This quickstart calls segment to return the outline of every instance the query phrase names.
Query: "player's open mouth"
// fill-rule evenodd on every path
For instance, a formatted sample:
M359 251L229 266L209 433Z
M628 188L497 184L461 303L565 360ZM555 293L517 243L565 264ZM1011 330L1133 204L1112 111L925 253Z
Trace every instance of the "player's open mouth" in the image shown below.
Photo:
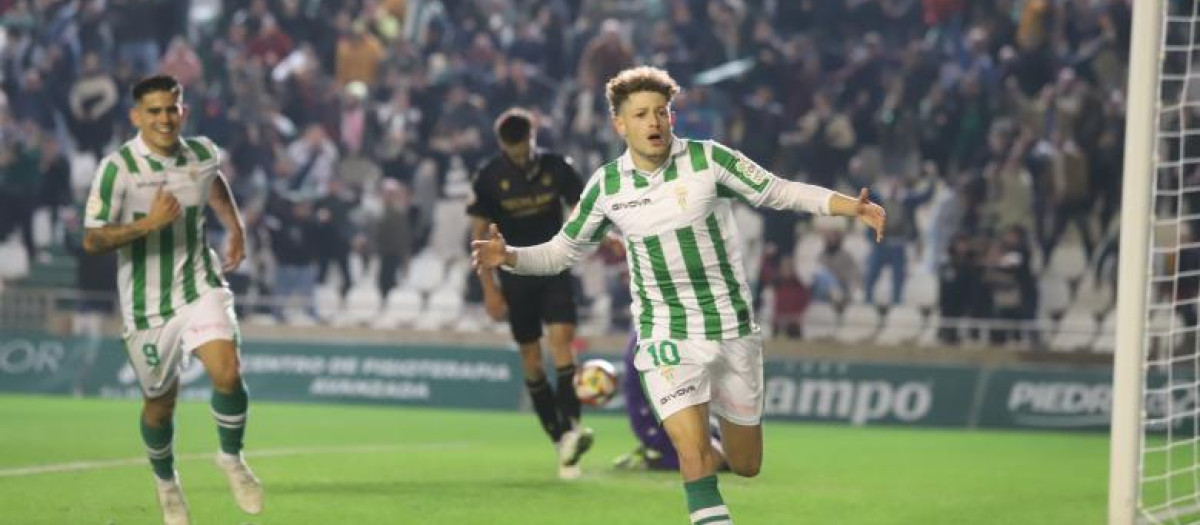
M648 137L648 141L655 146L663 146L665 143L665 137L661 134L650 134Z

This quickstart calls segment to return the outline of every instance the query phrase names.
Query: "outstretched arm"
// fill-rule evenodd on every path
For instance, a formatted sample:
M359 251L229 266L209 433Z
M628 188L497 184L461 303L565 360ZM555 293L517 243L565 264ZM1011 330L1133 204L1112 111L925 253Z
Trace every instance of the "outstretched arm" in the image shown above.
M500 321L507 317L507 304L502 294L500 286L496 283L494 273L490 268L482 268L477 273L484 297L485 311L495 320ZM494 224L479 216L471 216L472 241L486 241L490 239L489 228L495 228Z
M729 150L714 142L710 142L711 158L716 165L717 182L724 189L738 194L751 204L775 209L807 212L819 215L833 215L857 217L875 230L877 242L881 241L886 221L886 215L883 208L869 200L867 188L863 188L858 199L850 197L820 186L786 180L769 172L739 152Z
M228 272L235 270L245 258L245 231L244 223L237 205L227 182L222 174L218 173L213 181L209 196L208 203L213 209L228 234L222 270Z
M829 201L829 211L831 215L835 215L859 218L863 223L875 230L877 243L882 241L886 225L886 213L883 207L869 200L869 193L867 188L862 188L857 199L836 192L831 195Z
M477 271L489 271L498 267L503 267L516 274L523 275L552 275L560 273L574 264L582 256L598 246L597 243L581 243L570 240L560 233L547 242L538 245L526 247L509 247L495 225L489 226L490 238L486 240L477 240L472 242L472 262Z

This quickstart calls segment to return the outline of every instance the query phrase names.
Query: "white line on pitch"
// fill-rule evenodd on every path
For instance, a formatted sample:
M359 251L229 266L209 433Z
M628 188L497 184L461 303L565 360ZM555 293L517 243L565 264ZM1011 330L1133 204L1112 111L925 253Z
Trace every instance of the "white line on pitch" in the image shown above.
M256 450L244 452L247 457L271 457L326 454L357 454L379 452L396 452L401 451L459 449L470 447L470 442L447 442L445 443L423 443L404 445L380 445L282 448ZM28 476L53 473L70 472L147 465L148 459L143 457L102 460L87 460L64 463L0 469L0 478ZM175 459L184 460L210 459L215 456L214 452L178 454Z

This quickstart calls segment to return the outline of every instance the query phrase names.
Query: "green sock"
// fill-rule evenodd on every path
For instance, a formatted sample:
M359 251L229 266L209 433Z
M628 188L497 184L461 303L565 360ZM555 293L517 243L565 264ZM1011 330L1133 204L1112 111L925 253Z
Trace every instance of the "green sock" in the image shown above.
M718 488L718 480L714 474L704 478L684 483L690 517L692 525L724 525L733 523L729 512L723 501Z
M141 433L153 471L158 478L164 480L169 480L174 477L172 440L173 442L173 422L169 420L162 426L157 428L149 427L143 417L139 417Z
M221 452L233 455L239 454L243 447L243 440L247 416L248 396L244 383L239 381L235 390L230 393L222 393L214 389L211 396L211 411L217 423Z

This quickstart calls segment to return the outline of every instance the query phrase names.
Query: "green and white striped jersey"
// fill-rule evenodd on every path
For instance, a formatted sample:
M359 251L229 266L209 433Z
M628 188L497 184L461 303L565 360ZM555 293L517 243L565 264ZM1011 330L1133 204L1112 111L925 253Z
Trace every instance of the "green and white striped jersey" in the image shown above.
M560 259L573 260L578 252L600 240L612 226L623 234L630 272L633 318L641 339L696 339L723 340L745 336L757 331L731 204L733 198L752 205L826 213L830 190L781 180L739 153L712 141L696 141L673 138L671 153L665 164L652 174L636 171L629 153L595 171L584 190L583 197L554 242L572 254ZM519 248L517 273L538 273L561 258Z
M159 187L163 187L175 196L182 209L180 217L170 225L119 248L118 284L123 318L127 330L143 330L165 324L179 308L196 300L209 289L226 286L215 254L206 241L204 211L207 204L212 183L219 173L219 150L212 141L204 137L185 138L176 158L165 158L154 155L139 135L100 161L86 206L85 228L94 228L112 224L126 224L145 216Z

